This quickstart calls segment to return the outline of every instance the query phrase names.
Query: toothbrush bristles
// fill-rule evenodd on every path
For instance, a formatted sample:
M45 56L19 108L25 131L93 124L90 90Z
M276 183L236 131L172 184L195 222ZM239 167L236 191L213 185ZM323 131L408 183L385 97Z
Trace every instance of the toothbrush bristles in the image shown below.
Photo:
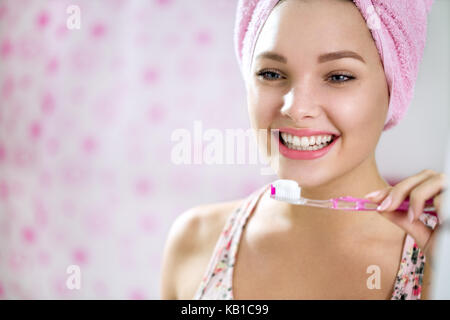
M284 190L279 188L275 188L275 196L276 198L280 198L292 200L299 200L300 198L300 193L294 190Z

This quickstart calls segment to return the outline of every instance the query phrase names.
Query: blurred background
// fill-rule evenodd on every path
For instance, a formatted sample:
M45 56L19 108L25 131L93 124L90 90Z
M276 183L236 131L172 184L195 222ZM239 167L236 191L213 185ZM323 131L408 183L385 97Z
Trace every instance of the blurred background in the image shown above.
M204 130L249 129L245 90L235 56L232 37L237 0L71 0L0 0L0 299L159 299L162 252L170 226L179 214L196 205L243 198L264 184L276 179L276 175L261 175L262 164L209 165L205 164L175 164L170 156L175 142L170 138L175 130L184 128L193 134L195 121L200 121ZM424 169L444 171L445 147L449 132L450 20L450 0L436 0L430 15L427 43L412 105L402 123L383 134L377 149L377 162L384 177L392 184ZM77 265L81 273L81 288L72 290L67 285L67 267Z

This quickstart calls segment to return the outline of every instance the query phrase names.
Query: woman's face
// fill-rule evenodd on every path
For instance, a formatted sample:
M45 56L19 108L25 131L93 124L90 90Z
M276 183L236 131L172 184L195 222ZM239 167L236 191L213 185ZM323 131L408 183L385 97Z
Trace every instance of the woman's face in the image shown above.
M276 6L263 26L255 47L250 75L246 83L250 121L253 129L276 129L283 127L315 129L336 133L341 136L326 155L313 160L296 160L280 155L276 171L280 178L297 180L302 187L317 187L346 174L357 168L370 168L363 164L374 161L375 149L386 119L389 100L389 94L384 70L373 39L362 15L353 3L347 0L323 0L319 1L287 0ZM260 55L266 52L271 52L284 57L284 62ZM326 55L331 53L340 51L353 52L353 57L344 55ZM270 148L270 141L260 141L259 146Z

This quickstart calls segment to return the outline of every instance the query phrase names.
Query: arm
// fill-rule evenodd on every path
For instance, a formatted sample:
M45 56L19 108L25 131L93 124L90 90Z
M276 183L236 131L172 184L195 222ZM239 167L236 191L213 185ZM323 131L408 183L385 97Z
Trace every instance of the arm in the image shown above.
M184 212L175 219L169 231L163 253L162 270L161 284L160 291L161 299L166 300L174 300L178 299L177 283L181 279L180 274L183 265L183 261L188 257L195 247L197 231L200 223L196 208L192 208Z
M432 279L432 274L433 268L431 264L427 260L427 263L425 263L423 276L422 283L421 300L429 300L431 299L430 294L431 294L430 289L431 291L430 287Z

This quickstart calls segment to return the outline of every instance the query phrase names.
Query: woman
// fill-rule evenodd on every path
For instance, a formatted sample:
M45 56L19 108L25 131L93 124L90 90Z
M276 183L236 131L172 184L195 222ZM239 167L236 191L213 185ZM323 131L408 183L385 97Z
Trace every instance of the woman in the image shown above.
M358 0L328 0L324 1L305 0L239 1L236 28L236 51L247 89L250 120L253 129L280 130L292 135L281 134L280 156L276 171L279 178L298 181L304 197L314 199L327 199L348 195L361 198L374 191L380 192L369 197L372 201L385 204L376 212L358 213L293 205L270 199L267 184L244 200L199 206L182 214L173 225L165 248L161 291L163 299L416 299L428 297L433 245L439 226L433 227L419 220L426 200L432 197L438 214L445 181L443 173L425 170L391 187L379 174L375 158L375 149L382 132L398 123L411 99L413 87L426 36L426 16L432 1L418 0L409 2L408 8L398 2ZM315 136L323 141L329 134L336 140L326 153L309 159L300 159L291 151L301 147L292 145L296 138ZM395 209L409 195L412 211L409 215ZM404 27L411 17L416 18L417 29ZM258 140L259 147L270 149L270 142Z

